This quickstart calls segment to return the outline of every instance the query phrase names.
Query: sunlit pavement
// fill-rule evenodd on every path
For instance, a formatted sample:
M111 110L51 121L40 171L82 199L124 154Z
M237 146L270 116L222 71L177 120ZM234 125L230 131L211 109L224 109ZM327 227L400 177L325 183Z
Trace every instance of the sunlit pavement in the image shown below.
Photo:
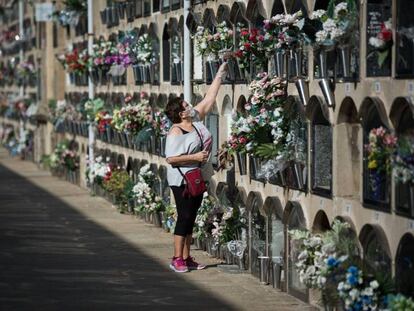
M48 172L40 170L32 163L10 158L4 148L0 151L0 310L211 310L310 310L311 307L286 294L259 284L258 280L247 273L239 274L226 273L216 267L217 261L208 257L205 252L193 251L196 260L211 265L208 269L179 275L168 269L171 253L172 236L132 216L119 214L112 205L100 197L93 197L85 190L51 176Z

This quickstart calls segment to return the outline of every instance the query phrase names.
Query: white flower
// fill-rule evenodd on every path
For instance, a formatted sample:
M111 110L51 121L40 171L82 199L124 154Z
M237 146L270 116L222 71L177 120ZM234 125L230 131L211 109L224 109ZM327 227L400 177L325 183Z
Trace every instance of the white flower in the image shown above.
M370 287L375 290L376 289L379 287L379 283L375 280L374 280L370 282Z
M313 12L312 13L310 17L312 19L318 19L322 17L322 16L326 14L326 11L321 9L319 10L317 10Z
M347 12L347 4L346 2L342 2L338 4L337 4L334 11L334 16L337 17L340 12L343 11Z

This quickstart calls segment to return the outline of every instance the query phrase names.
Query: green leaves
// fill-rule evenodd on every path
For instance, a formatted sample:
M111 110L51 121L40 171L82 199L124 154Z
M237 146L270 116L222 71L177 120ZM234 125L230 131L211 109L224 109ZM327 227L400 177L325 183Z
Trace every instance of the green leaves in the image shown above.
M260 144L257 148L256 151L256 155L261 158L266 159L270 159L275 157L278 155L279 151L280 148L276 145L272 143L268 143L264 144Z

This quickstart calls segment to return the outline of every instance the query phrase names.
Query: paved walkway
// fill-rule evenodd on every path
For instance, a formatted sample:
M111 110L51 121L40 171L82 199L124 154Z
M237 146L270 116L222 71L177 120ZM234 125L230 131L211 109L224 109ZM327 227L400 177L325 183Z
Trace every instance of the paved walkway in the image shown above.
M215 267L216 261L200 251L194 251L193 255L199 260L210 265L209 269L179 275L168 269L172 236L132 216L119 214L113 206L102 198L90 196L87 191L51 176L48 172L39 170L34 164L10 158L4 149L0 150L0 310L72 310L256 310L311 310L309 306L292 297L266 286L259 285L259 281L249 274L228 274Z

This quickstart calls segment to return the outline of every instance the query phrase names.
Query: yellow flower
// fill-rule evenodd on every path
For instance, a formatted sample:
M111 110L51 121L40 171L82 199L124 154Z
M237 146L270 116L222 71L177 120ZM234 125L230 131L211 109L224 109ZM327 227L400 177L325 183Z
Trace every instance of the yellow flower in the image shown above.
M369 169L373 169L377 168L377 164L376 160L373 160L368 163L368 167Z

